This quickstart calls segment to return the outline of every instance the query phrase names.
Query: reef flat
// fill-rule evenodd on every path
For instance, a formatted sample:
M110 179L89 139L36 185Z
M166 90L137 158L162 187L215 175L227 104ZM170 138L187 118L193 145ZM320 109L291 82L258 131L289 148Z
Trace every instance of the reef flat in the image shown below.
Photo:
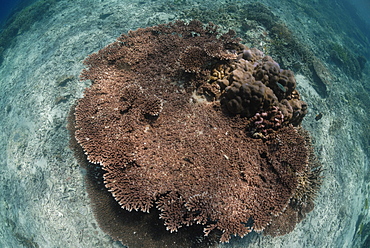
M187 21L197 19L205 23L212 21L223 30L234 29L245 45L256 48L273 57L280 67L294 71L301 98L308 104L309 110L302 123L303 127L310 132L318 159L323 165L323 183L315 201L315 207L291 233L276 237L251 233L243 238L231 238L230 243L216 245L223 247L360 247L368 242L370 217L368 209L369 185L369 108L370 104L368 79L370 72L368 60L370 52L368 39L361 29L351 28L351 19L345 7L338 4L327 13L329 1L314 1L315 9L298 1L259 1L260 4L232 1L202 1L202 5L194 1L121 1L115 0L95 1L51 1L45 0L42 7L32 4L27 12L14 19L12 30L5 39L7 43L1 43L0 92L0 164L0 247L123 247L120 243L113 240L101 230L94 216L86 190L84 178L85 171L80 168L69 147L69 135L66 127L69 110L76 100L82 97L84 89L90 85L90 81L80 81L79 76L84 67L83 61L88 55L101 49L114 41L122 33L180 19ZM25 24L22 15L34 13Z

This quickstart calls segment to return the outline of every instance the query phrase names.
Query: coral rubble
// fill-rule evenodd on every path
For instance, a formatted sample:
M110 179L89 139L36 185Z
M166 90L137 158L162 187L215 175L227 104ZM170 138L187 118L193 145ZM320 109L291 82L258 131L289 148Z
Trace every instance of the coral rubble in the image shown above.
M307 111L307 104L300 99L293 72L283 69L270 57L255 49L251 49L241 44L233 31L221 35L214 24L204 25L197 21L177 22L136 30L123 35L115 42L84 60L88 68L82 72L82 79L90 79L93 83L86 91L75 107L75 137L87 156L89 162L99 165L104 171L104 184L124 210L150 212L157 207L168 231L173 232L184 226L202 225L205 236L214 230L221 230L220 242L228 242L232 235L244 236L253 230L262 231L270 225L274 227L268 234L277 235L289 232L302 218L291 218L285 222L279 216L303 216L312 209L314 196L320 182L319 169L313 172L317 165L313 161L308 135L298 127Z

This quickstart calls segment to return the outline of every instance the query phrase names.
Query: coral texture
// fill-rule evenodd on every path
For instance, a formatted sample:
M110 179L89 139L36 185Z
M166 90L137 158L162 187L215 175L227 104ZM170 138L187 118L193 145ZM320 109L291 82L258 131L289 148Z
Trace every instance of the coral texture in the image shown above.
M308 139L297 128L307 111L307 106L299 97L293 72L281 69L277 63L257 49L250 49L241 44L232 31L221 35L213 24L204 25L196 20L188 23L177 22L131 31L97 53L90 55L85 62L88 67L82 74L82 78L92 80L93 85L85 90L84 97L79 100L75 110L76 131L75 136L90 162L101 165L104 171L104 183L121 207L130 211L134 210L148 212L154 207L160 210L160 216L169 231L176 231L183 226L203 225L205 236L215 229L222 231L221 242L228 242L231 235L244 236L253 230L261 231L271 224L282 231L269 233L281 234L291 230L299 220L281 224L275 217L284 215L286 210L303 215L308 211L299 207L311 204L319 182L317 174L311 172L311 161L312 153ZM294 208L289 206L294 198Z

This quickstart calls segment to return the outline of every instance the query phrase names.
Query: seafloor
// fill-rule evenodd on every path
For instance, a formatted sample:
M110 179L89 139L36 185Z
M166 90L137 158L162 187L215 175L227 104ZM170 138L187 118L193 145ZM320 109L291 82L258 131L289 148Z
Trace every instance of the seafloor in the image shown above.
M302 125L311 133L317 155L324 168L324 180L316 201L315 209L289 234L274 238L253 233L243 238L233 238L229 244L220 244L219 247L367 247L370 241L370 216L368 200L370 189L369 163L370 139L369 111L370 103L369 63L364 64L369 57L369 35L364 27L359 25L356 18L351 17L351 8L337 1L267 1L251 1L129 0L42 0L15 15L0 38L0 179L0 247L124 247L100 230L92 212L83 179L84 175L69 147L69 136L66 126L69 109L82 94L89 82L79 81L79 74L84 67L82 61L87 55L97 51L115 40L120 34L132 29L163 23L181 18L187 20L196 18L204 22L212 21L225 30L234 28L247 45L257 47L273 57L284 68L293 70L296 75L298 88L303 98L309 105L309 112Z

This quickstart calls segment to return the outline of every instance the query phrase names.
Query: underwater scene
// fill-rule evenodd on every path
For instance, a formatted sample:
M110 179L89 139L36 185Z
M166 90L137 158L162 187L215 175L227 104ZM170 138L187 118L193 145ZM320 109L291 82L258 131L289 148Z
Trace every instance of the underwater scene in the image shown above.
M294 248L301 247L370 248L370 176L369 172L370 138L370 3L365 0L218 0L214 1L176 0L30 0L9 1L2 0L0 4L0 189L0 247L9 248L92 247L146 247L151 248L174 247L193 248L202 247Z

